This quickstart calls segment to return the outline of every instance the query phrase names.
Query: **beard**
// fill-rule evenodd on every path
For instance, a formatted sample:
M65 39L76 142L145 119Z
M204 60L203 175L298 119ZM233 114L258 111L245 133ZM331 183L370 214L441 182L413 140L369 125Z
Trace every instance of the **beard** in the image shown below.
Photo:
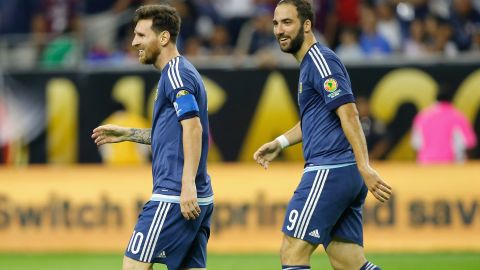
M160 54L160 50L155 46L152 46L151 49L147 49L147 47L144 51L144 56L139 58L139 61L143 64L154 64Z
M304 29L303 25L302 25L295 37L292 39L291 40L290 46L283 48L281 46L281 50L286 53L294 54L298 52L300 49L304 41Z

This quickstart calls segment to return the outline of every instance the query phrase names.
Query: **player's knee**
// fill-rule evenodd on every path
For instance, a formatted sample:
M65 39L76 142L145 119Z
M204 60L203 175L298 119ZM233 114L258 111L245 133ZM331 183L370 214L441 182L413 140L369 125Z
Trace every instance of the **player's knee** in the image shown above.
M310 256L314 249L314 247L311 247L308 243L301 240L285 236L282 242L280 252L281 260L282 264L295 265L309 265Z
M126 256L124 256L122 268L122 270L151 270L153 269L151 264L143 263L136 261Z
M332 266L335 270L358 269L365 263L366 259L363 252L363 248L357 244L341 242L336 241L332 241L327 248L327 252L330 262Z
M122 270L132 270L136 269L134 268L134 264L132 263L131 259L127 258L129 257L124 257L122 266Z

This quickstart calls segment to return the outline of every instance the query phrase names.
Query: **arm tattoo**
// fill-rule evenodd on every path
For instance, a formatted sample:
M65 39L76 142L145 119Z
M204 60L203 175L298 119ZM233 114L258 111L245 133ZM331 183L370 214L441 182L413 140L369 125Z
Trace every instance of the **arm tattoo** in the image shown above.
M142 129L132 128L130 129L131 133L129 137L129 140L133 142L150 145L151 143L151 129Z

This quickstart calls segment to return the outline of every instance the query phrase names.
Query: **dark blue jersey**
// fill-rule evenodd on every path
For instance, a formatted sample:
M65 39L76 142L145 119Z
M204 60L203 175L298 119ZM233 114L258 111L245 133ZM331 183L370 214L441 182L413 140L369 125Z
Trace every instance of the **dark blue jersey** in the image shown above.
M349 77L345 67L335 53L326 47L316 43L307 51L300 65L300 70L298 96L298 101L300 109L303 146L303 151L306 165L332 165L355 162L353 152L350 144L346 138L341 126L340 120L334 110L345 103L354 102L354 98Z
M196 177L197 194L199 198L205 198L213 195L209 176L207 172L208 134L209 129L206 91L201 76L191 63L182 56L178 56L173 59L163 68L158 85L155 101L152 129L151 134L152 156L153 193L158 194L166 201L175 202L181 191L184 157L181 120L199 116L203 131L201 156Z

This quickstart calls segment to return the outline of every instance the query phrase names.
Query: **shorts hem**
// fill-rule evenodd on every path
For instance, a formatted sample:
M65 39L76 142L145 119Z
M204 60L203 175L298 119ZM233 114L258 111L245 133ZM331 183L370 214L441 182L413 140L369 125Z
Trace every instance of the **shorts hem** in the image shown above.
M320 239L317 241L311 241L306 239L302 239L293 235L294 234L289 231L283 230L282 231L284 234L296 239L298 239L309 243L313 245L318 245L323 244L321 240Z

